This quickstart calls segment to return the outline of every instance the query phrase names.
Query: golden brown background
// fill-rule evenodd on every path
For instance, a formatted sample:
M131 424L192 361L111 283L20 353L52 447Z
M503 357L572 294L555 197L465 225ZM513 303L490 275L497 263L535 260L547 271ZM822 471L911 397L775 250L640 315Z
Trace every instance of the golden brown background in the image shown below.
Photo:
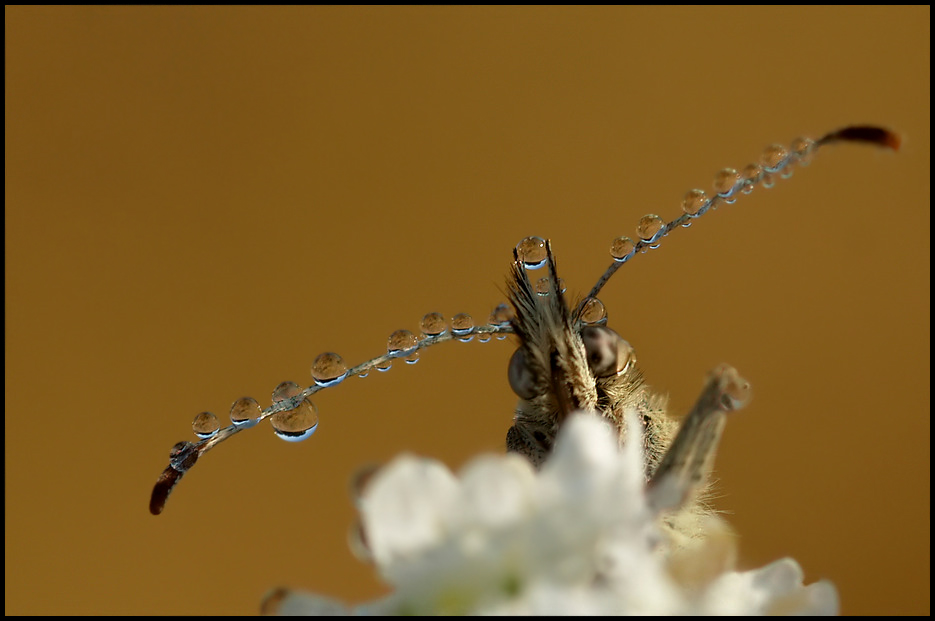
M928 613L930 605L930 271L929 8L313 8L10 8L6 9L6 612L24 614L253 614L267 589L286 584L360 602L384 592L372 569L351 558L344 537L353 515L345 483L358 465L409 450L458 466L481 450L501 450L515 401L505 381L509 344L450 343L424 352L421 363L345 384L318 397L322 426L306 444L286 445L265 426L240 435L205 458L177 489L162 517L148 515L148 495L173 443L191 437L190 420L205 408L225 418L230 402L246 393L268 405L270 390L284 379L310 384L309 367L318 352L335 350L353 364L382 352L386 336L432 310L473 313L480 320L500 300L513 245L529 233L551 237L569 293L583 294L608 263L608 243L649 211L675 218L684 191L709 185L716 169L751 162L767 144L858 122L880 123L902 131L905 146L897 155L860 146L828 148L790 180L707 216L623 269L603 293L612 325L635 345L647 378L681 415L693 402L710 367L734 363L755 386L754 402L730 422L717 462L722 508L740 535L743 568L793 555L812 581L828 577L839 586L844 613Z

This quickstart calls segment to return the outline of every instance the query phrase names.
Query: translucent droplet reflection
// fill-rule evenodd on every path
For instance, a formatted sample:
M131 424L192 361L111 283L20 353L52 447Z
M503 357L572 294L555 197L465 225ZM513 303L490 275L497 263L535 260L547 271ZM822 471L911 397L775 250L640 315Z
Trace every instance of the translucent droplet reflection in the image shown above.
M532 270L540 268L546 263L547 254L545 241L541 238L536 236L531 236L525 238L518 243L516 247L517 256L523 262L524 266L527 270Z
M405 357L404 360L407 364L416 364L419 360L421 354L417 351Z
M606 310L602 302L597 298L592 297L585 300L579 317L580 321L586 325L601 325L606 324L607 320Z
M736 169L730 168L725 168L718 172L715 177L713 186L718 195L723 198L729 203L733 202L732 197L741 184L741 178L740 174Z
M760 158L760 162L765 170L771 173L776 172L782 168L786 163L789 157L789 153L783 145L777 144L772 144L766 148Z
M545 277L538 280L534 286L535 292L540 296L546 296L550 294L552 289L552 281L548 278ZM564 293L566 289L563 278L558 278L558 284L559 292Z
M622 236L613 240L610 249L610 253L615 261L620 262L626 261L635 254L636 248L636 244L630 237Z
M763 171L762 167L756 164L748 164L741 173L742 181L741 192L748 195L751 194Z
M205 439L213 436L220 430L220 424L216 415L210 412L200 412L194 419L192 424L193 432L200 438Z
M317 408L310 399L306 397L295 408L277 413L271 416L270 422L277 436L285 441L296 442L304 440L311 436L316 431L318 424L318 415Z
M445 333L448 328L447 322L442 314L437 312L431 312L422 317L420 324L420 328L423 334L428 337L434 337Z
M302 390L300 386L294 382L288 381L283 381L273 391L271 396L273 403L276 403L283 400L297 396Z
M800 137L792 141L791 145L791 149L801 166L806 166L810 163L813 156L814 142L812 139L805 137Z
M248 428L256 425L262 413L262 411L257 401L250 397L242 397L233 403L230 410L230 417L233 424L238 427L244 428Z
M709 203L709 199L707 195L703 190L697 189L692 189L685 194L682 203L682 211L692 217L696 217L702 215L706 209Z
M336 385L345 379L347 375L347 366L340 355L330 352L325 352L317 356L313 362L311 373L315 384L324 387Z
M509 325L514 315L512 307L504 303L500 303L492 310L487 323L494 326L502 326Z
M548 278L540 278L535 284L533 288L537 295L542 296L547 296L550 291L550 283Z
M474 328L474 322L471 316L465 313L459 313L452 318L451 328L454 335L459 337L459 340L463 342L469 342L472 338L471 333Z
M416 350L418 343L417 337L411 332L407 330L397 330L390 335L387 342L387 353L392 356L397 357L407 356Z
M665 228L665 221L659 216L655 214L647 214L641 218L637 227L637 235L644 241L650 244L657 241L663 235Z

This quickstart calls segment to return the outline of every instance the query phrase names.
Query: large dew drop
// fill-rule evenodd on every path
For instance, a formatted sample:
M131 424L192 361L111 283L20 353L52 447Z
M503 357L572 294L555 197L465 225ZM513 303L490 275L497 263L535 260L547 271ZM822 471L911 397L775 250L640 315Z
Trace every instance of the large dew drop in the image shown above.
M195 435L203 439L209 438L215 435L220 430L220 424L216 415L210 412L200 412L194 419L192 425Z
M431 312L422 317L420 324L420 328L423 334L427 337L434 337L444 334L448 328L447 322L442 314L437 312Z
M282 439L291 442L298 442L309 438L316 430L319 422L317 408L310 399L306 398L293 409L276 413L270 418L270 422L277 436Z
M692 189L686 193L682 201L682 211L692 217L696 217L702 215L707 209L710 203L708 196L703 190L697 189Z
M242 397L233 403L230 410L230 417L232 422L236 427L243 428L247 428L256 425L262 412L260 407L256 400L250 397Z
M523 262L524 266L527 270L533 270L538 269L545 265L547 257L546 244L542 238L535 236L531 236L525 238L518 243L516 247L517 256Z
M774 144L767 147L761 156L760 161L764 169L768 172L773 173L778 171L784 167L788 161L789 157L789 153L785 147L779 144Z
M586 299L584 303L579 317L581 322L587 325L604 325L607 321L607 317L606 310L602 302L597 298L592 297Z
M331 352L327 352L318 355L313 362L311 373L314 381L318 386L325 387L333 386L344 380L347 375L347 366L341 357L337 354Z
M665 222L660 216L653 214L647 214L641 218L637 227L637 233L640 238L647 243L651 244L659 240L665 231Z
M728 203L733 202L732 198L741 184L741 175L736 169L730 168L724 168L716 174L713 185L714 189L719 196L725 199Z
M492 310L488 319L488 324L496 327L508 326L513 318L514 314L512 307L504 303L500 303Z
M456 336L458 336L460 341L465 342L469 342L472 338L471 333L474 328L474 323L472 318L469 314L463 313L459 313L452 318L452 333Z
M634 255L636 250L636 245L631 238L625 236L621 236L612 241L610 249L610 253L615 262L624 262Z
M413 333L407 330L397 330L389 336L387 344L387 353L392 356L397 357L401 357L408 356L416 351L418 344L418 339Z
M297 396L302 390L298 384L290 381L285 381L276 386L271 396L273 402L275 403Z

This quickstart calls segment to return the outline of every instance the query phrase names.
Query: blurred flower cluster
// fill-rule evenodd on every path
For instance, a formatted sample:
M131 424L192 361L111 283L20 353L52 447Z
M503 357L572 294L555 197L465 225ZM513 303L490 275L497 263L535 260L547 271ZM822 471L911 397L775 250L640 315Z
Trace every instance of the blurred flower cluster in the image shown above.
M597 415L578 413L564 425L549 461L537 473L524 458L514 455L479 457L465 466L458 477L437 461L402 455L378 472L364 489L359 504L366 547L382 578L395 589L391 594L375 602L349 607L325 597L280 589L267 599L265 610L281 614L589 614L836 614L839 604L834 586L824 581L804 587L802 570L793 559L782 559L755 571L734 571L735 543L723 522L712 516L703 523L704 536L687 545L674 544L665 534L647 503L643 459L637 442L620 448L609 426Z

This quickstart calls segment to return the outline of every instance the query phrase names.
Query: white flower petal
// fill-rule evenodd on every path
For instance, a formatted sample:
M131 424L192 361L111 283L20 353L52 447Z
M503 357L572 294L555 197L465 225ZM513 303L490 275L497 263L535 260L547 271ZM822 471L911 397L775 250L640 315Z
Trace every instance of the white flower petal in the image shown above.
M457 514L458 521L463 525L470 527L477 526L493 528L500 528L523 519L531 509L533 492L536 480L535 472L529 461L518 455L512 454L505 457L490 455L485 455L471 461L461 472L460 510Z
M375 561L380 565L386 565L400 558L410 558L435 545L444 537L458 491L458 483L452 474L440 463L411 456L402 456L377 473L365 490L361 499L361 511L368 544Z
M352 610L356 614L765 614L824 614L837 612L838 604L835 588L825 581L803 587L801 568L788 558L751 572L733 572L734 539L715 521L695 520L712 538L679 556L659 544L665 540L647 503L642 447L636 441L619 448L617 437L606 421L593 414L575 414L564 424L552 456L538 474L518 455L481 457L469 463L456 478L440 463L404 455L376 474L362 495L360 506L366 538L381 575L396 588L394 594ZM345 610L329 599L289 595L280 611L339 612ZM640 428L636 412L626 413L625 424L632 429Z
M791 558L781 559L759 569L745 572L728 572L716 580L708 590L703 607L711 614L783 614L838 614L837 592L829 582L820 582L806 587L802 583L804 576L799 564Z

